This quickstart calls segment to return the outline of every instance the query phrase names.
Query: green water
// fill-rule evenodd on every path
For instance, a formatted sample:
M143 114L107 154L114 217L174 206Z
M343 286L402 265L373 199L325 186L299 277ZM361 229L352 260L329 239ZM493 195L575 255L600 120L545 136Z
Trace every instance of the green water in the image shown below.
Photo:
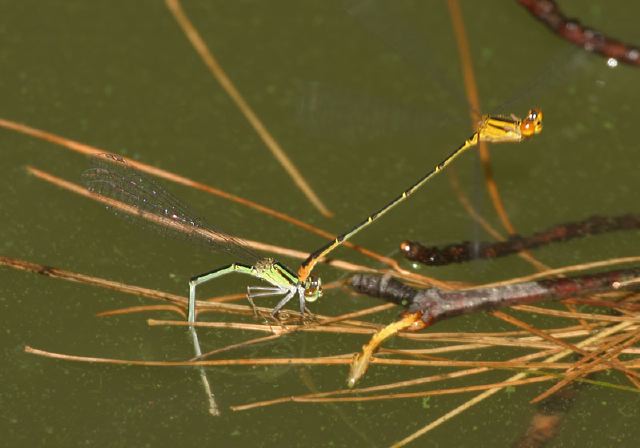
M162 1L5 1L0 2L0 118L14 120L158 166L243 196L339 233L401 191L466 137L469 127L452 30L444 2L186 1L185 9L234 82L336 217L326 220L305 200L198 58ZM219 368L207 370L223 416L209 417L197 371L186 368L140 368L66 363L23 354L25 344L62 353L129 359L166 360L192 356L186 329L149 327L143 314L98 319L96 312L151 302L105 290L0 268L1 349L0 432L3 446L389 446L472 396L392 401L334 405L290 404L237 413L227 409L231 405L344 386L346 367L282 368ZM519 232L529 233L554 224L598 214L638 213L635 191L640 187L637 127L640 97L637 68L607 68L603 59L576 50L552 36L513 1L462 2L483 105L487 110L522 114L532 105L544 107L545 133L524 145L493 147L493 168L509 214ZM0 128L0 163L4 170L0 189L1 255L185 295L188 277L231 261L224 256L140 229L89 201L27 175L27 164L77 182L87 159L45 142ZM404 238L439 243L487 237L459 205L444 175L355 240L382 253L391 253ZM536 409L527 402L548 386L532 386L497 395L426 436L414 446L507 446L523 433ZM583 388L551 446L633 446L640 436L637 395L595 388ZM224 200L169 184L168 189L198 210L206 219L241 236L310 252L322 243L318 237ZM553 266L638 254L638 231L591 238L537 251L540 260ZM357 351L366 337L307 334L229 354L229 358L310 356ZM585 10L577 0L562 2L569 12L628 41L640 42L640 35L628 19L640 6L596 2ZM443 278L484 282L532 272L529 264L513 259L420 271ZM490 222L499 224L484 191L475 153L455 164L467 193ZM336 314L376 303L334 290L312 307L317 313ZM441 323L440 331L512 329L489 316L476 315ZM436 373L430 370L372 367L363 386ZM255 337L253 332L201 331L204 350ZM204 288L212 295L244 291L246 279L232 278ZM507 373L446 384L451 386L506 379ZM323 266L317 270L327 282L341 277L344 273ZM335 256L368 264L372 263L342 249ZM488 358L505 358L515 353L503 349ZM599 379L627 384L614 373ZM382 323L393 320L395 311L377 317ZM175 314L156 312L151 317L175 319ZM511 98L507 111L497 105Z

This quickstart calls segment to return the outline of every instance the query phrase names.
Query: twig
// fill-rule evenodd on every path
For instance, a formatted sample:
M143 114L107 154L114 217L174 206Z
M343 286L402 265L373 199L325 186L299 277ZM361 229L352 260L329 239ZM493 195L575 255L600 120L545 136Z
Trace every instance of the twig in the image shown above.
M520 4L555 33L562 38L590 52L633 66L640 66L640 48L607 36L601 32L583 25L576 19L567 17L553 0L517 0Z
M455 291L442 291L435 288L418 290L387 276L378 276L366 274L357 274L352 277L351 286L357 291L363 293L405 306L410 313L419 312L423 314L423 320L430 324L441 319L477 311L534 302L546 299L561 299L611 290L613 283L636 277L640 274L640 267L623 270L615 270L563 278L524 282L520 283ZM548 312L567 317L593 318L591 314L563 312L552 310ZM628 318L615 316L602 316L604 320L614 321ZM530 310L532 308L519 308Z
M580 238L618 231L640 229L640 215L632 214L625 214L616 216L592 216L580 221L562 223L527 236L515 234L506 239L500 238L496 241L467 241L439 246L425 246L418 242L406 241L401 244L401 253L410 260L433 266L439 266L457 263L463 263L481 259L491 259L511 255L529 249L534 249L556 243L565 242Z

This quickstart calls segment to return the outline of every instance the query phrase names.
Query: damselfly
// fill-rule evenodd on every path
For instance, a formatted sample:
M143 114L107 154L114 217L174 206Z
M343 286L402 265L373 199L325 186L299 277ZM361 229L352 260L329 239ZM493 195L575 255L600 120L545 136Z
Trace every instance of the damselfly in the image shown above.
M239 261L193 277L189 282L189 299L188 320L193 323L196 318L196 290L199 285L231 273L245 274L262 280L272 286L251 286L246 289L248 299L266 296L283 296L271 313L275 316L294 296L298 296L301 315L305 313L306 302L313 302L322 296L321 279L310 275L317 263L344 242L371 224L407 198L466 150L477 145L480 140L497 143L506 142L520 142L542 131L542 112L538 109L531 109L524 120L494 116L485 117L475 133L428 173L394 199L351 229L310 254L295 273L276 260L259 256L239 240L206 224L189 211L184 205L152 180L129 167L121 156L110 154L103 154L95 158L95 166L84 173L88 189L93 192L128 204L132 213L208 241L212 248L234 255Z

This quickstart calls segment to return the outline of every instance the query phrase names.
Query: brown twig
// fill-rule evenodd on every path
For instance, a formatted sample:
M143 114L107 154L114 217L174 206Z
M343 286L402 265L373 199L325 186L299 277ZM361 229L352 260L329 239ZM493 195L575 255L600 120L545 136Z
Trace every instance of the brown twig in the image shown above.
M555 33L562 38L590 52L633 66L640 66L640 47L629 44L608 36L599 31L583 25L576 19L567 17L560 9L554 0L517 0L520 4Z

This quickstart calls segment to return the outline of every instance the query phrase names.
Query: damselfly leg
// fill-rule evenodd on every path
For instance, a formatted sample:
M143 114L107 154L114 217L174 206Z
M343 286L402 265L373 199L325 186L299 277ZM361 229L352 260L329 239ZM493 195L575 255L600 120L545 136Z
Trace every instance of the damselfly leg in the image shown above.
M284 294L288 291L280 287L269 287L251 286L247 286L247 299L251 305L254 313L254 317L258 319L259 315L257 308L253 299L259 297L264 297L280 295ZM259 292L253 292L255 291L261 291Z

